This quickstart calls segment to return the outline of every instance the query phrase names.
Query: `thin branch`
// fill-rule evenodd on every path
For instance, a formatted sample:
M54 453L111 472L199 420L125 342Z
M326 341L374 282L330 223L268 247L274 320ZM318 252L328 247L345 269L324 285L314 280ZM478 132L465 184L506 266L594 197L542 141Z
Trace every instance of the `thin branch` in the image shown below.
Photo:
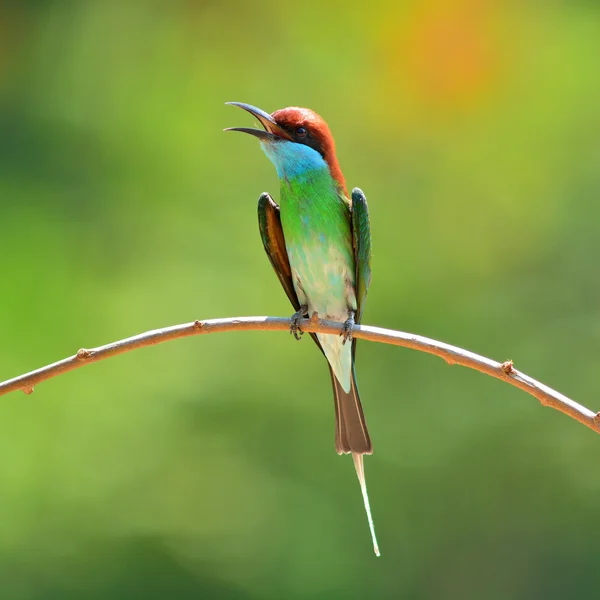
M551 407L573 418L600 434L600 413L595 413L558 392L515 369L511 360L500 363L455 346L413 334L364 325L357 325L352 332L355 338L409 348L442 357L449 365L455 364L474 369L518 387L537 398L543 406ZM35 385L58 375L122 353L176 339L196 335L234 331L288 331L290 319L277 317L240 317L234 318L197 321L150 331L92 349L81 349L74 355L21 376L0 383L0 396L19 389L28 394L32 393ZM301 322L302 331L335 334L341 334L343 324L313 318Z

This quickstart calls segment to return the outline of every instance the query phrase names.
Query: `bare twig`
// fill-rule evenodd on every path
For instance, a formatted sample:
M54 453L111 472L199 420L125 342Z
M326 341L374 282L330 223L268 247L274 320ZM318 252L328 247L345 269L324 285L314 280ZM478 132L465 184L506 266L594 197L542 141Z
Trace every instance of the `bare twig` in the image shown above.
M356 325L353 331L354 337L369 341L401 346L439 356L449 364L455 364L474 369L518 387L536 397L542 405L553 408L573 418L600 434L600 413L595 413L565 396L515 369L511 360L500 363L460 348L428 338L398 331L363 325ZM289 319L277 317L240 317L234 318L197 321L150 331L92 349L80 349L75 355L12 379L0 383L0 396L19 389L30 395L38 383L88 364L139 348L153 345L175 339L196 335L232 331L260 330L265 331L289 331ZM314 318L300 322L303 331L336 334L342 333L343 324Z

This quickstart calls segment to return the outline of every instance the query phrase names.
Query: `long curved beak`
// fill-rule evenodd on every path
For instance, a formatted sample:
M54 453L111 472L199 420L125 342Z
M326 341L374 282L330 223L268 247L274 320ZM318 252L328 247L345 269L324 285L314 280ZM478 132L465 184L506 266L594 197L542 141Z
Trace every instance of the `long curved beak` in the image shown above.
M275 120L266 112L254 106L245 103L235 102L226 102L227 105L233 105L241 108L245 110L255 117L265 129L263 130L251 128L239 127L226 128L224 131L238 131L250 134L262 140L284 139L289 140L291 139L286 130L279 126Z

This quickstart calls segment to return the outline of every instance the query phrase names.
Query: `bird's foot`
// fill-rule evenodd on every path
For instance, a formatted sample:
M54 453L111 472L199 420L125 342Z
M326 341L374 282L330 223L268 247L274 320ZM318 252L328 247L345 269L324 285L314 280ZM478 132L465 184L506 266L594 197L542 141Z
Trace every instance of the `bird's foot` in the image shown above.
M343 338L343 344L344 344L352 339L352 334L355 323L355 311L349 311L349 315L348 319L344 323L343 328L340 334Z
M290 319L290 333L294 336L296 340L300 340L303 334L304 333L300 327L300 322L303 318L308 316L308 308L306 305L302 305L296 313L294 313Z

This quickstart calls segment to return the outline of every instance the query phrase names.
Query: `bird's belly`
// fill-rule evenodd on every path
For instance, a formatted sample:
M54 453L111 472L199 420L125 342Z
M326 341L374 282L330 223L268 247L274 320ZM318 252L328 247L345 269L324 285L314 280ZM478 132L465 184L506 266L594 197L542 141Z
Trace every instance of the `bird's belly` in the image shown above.
M338 321L345 321L348 317L348 310L357 308L354 291L354 275L347 258L343 252L332 246L325 244L314 243L301 245L290 244L288 252L293 281L300 302L307 305L310 314L316 310L320 318Z
M292 244L288 247L288 253L294 286L300 303L307 306L309 316L316 312L320 318L343 322L349 317L349 310L356 310L356 299L354 289L354 276L347 257L344 252L325 244L308 244L296 246ZM336 377L346 392L350 392L351 382L351 344L346 344L340 335L316 334Z

